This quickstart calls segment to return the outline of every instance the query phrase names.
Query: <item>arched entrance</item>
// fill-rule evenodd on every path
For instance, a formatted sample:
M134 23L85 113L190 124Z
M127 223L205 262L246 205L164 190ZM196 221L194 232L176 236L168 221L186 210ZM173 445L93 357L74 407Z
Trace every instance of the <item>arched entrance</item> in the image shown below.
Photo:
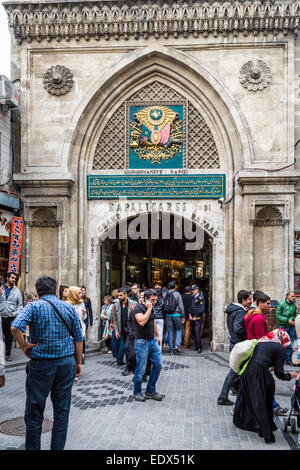
M100 311L102 295L101 288L102 267L100 252L106 229L126 218L147 212L146 208L140 208L140 202L151 205L159 201L149 194L141 199L131 199L130 203L136 208L112 212L110 200L87 200L87 175L115 177L142 174L143 169L130 167L126 147L128 143L128 103L134 98L141 100L143 106L150 101L157 103L156 89L149 90L153 84L174 94L168 97L169 105L176 101L183 106L183 118L187 123L184 145L183 166L177 171L184 175L224 175L226 179L226 198L231 196L232 182L236 169L242 167L245 161L250 161L252 152L247 129L232 98L218 81L190 57L181 52L166 48L163 52L146 50L131 54L103 74L90 92L90 96L78 111L70 125L70 137L63 145L62 152L71 171L78 175L76 191L71 201L72 209L76 213L78 231L76 235L78 267L78 279L82 279L94 297L95 308ZM202 227L212 239L211 270L212 274L212 348L222 350L227 339L224 311L225 302L233 296L234 249L233 245L234 225L234 205L229 205L223 210L216 198L208 201L203 198L186 198L186 211L184 217ZM210 146L205 158L198 160L199 150L192 156L192 149L196 148L195 140L199 139ZM176 205L178 200L170 195L163 198L167 207L161 211L177 215ZM109 136L126 120L125 128L121 126L110 141ZM142 93L150 91L154 95L143 98ZM162 170L162 175L172 172L172 170ZM109 148L113 148L107 156L104 151ZM96 340L97 332L95 324L94 335ZM190 132L193 128L195 132L191 138ZM205 206L209 205L209 210L205 210Z
M159 267L159 275L164 281L169 275L169 271L173 267L169 262L171 257L180 263L173 265L182 267L179 276L189 276L189 267L195 276L200 273L205 275L198 280L203 280L209 294L209 310L205 334L211 342L211 349L217 349L226 340L225 335L224 310L226 287L226 250L224 214L217 201L206 202L202 201L179 202L175 200L170 200L161 203L164 209L161 214L155 210L149 214L149 210L142 211L140 201L136 200L129 203L121 202L116 205L112 202L90 200L88 208L88 216L90 221L86 233L89 243L87 247L89 262L87 273L87 286L90 292L97 293L100 308L104 293L110 293L114 287L127 281L126 277L140 269L152 282L158 274L152 263L153 259L157 266L165 263L166 269ZM163 239L162 229L160 224L156 239L151 233L152 254L142 256L140 249L147 248L147 242L145 226L145 221L150 220L148 227L151 231L151 216L161 217L165 224L166 232ZM186 246L185 243L194 243L196 240L195 231L200 239L200 246ZM124 229L119 240L120 227L127 227L130 232L131 241L129 243L127 233ZM156 204L155 200L147 200L142 203L150 209ZM183 229L180 237L180 229L174 230L176 223L181 220ZM205 262L205 272L201 273L201 269L196 272L197 267L204 268L201 262ZM170 236L168 232L168 219L170 223ZM96 336L97 322L93 331ZM108 235L112 233L111 240ZM152 226L155 233L156 228Z
M162 288L167 287L170 280L176 280L179 292L183 295L187 286L197 283L205 296L206 302L205 319L203 331L203 336L211 342L212 336L212 287L213 283L212 260L212 250L213 243L212 239L204 229L197 226L195 222L176 214L153 212L123 220L107 232L101 246L101 296L109 295L116 289L127 284L137 283L143 288L159 286Z

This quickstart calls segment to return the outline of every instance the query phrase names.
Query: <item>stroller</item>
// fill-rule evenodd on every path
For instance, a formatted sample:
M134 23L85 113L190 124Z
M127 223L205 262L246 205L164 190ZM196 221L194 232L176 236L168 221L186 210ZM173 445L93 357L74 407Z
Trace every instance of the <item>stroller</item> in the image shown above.
M297 427L300 428L300 374L298 374L298 377L295 384L293 388L293 392L294 392L291 398L291 406L290 411L288 417L283 418L283 430L286 434L288 431L288 426L291 426L291 430L292 434L297 432ZM298 444L300 447L300 433L298 433ZM291 418L293 416L296 418Z

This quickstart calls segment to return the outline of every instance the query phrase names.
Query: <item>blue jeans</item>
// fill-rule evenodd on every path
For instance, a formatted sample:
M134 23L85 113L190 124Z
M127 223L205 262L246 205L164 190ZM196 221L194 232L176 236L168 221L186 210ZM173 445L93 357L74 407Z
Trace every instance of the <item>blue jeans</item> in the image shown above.
M55 360L32 360L28 362L26 369L27 374L26 385L26 399L25 414L24 418L26 426L26 435L25 446L26 450L40 450L43 416L47 398L50 392L53 409L53 415L54 419L52 431L51 446L51 450L63 450L66 442L69 414L71 403L71 391L74 381L76 368L75 363L74 356L67 357Z
M114 330L112 330L112 343L111 341L112 351L113 357L117 358L118 353L119 349L120 340L117 340Z
M142 385L142 378L145 373L148 359L149 358L152 366L146 389L146 393L156 393L156 384L159 377L162 366L162 357L161 350L158 344L156 339L150 340L140 339L136 339L134 343L135 350L136 354L136 366L134 376L134 395L141 393Z
M224 381L223 386L221 392L219 396L220 399L224 399L228 398L229 391L235 380L239 378L239 376L236 372L231 369L230 369Z
M128 333L122 333L120 334L119 347L116 360L118 364L121 364L124 360L125 345Z
M291 342L291 343L286 349L286 362L291 362L292 360L292 344L295 338L295 328L292 326L288 327L284 326L278 324L278 328L285 330L288 334L290 338Z
M166 316L165 323L166 321L167 332L168 336L168 340L170 351L174 350L174 348L180 348L181 344L182 336L182 329L181 316ZM175 345L174 347L173 340L173 327L175 327Z

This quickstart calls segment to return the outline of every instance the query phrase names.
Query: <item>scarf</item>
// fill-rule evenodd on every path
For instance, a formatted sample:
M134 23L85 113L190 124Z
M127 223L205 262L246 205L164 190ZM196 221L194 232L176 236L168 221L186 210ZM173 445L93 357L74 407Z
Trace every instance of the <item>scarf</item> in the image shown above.
M68 288L67 302L73 305L75 305L79 304L83 302L83 299L79 298L79 294L81 290L81 288L77 286L72 286Z
M291 343L290 338L288 334L285 330L281 329L276 329L272 331L268 334L269 335L263 337L258 340L260 342L266 342L270 341L280 343L283 348L287 348Z

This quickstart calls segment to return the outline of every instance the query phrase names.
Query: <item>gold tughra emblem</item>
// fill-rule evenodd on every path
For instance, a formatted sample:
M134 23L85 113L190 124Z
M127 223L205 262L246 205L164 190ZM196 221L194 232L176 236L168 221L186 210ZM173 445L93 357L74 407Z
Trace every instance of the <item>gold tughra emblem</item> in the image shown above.
M130 121L130 146L140 159L149 160L154 164L160 164L162 160L170 159L181 150L181 146L183 138L182 133L182 120L179 119L179 114L172 109L166 106L150 106L142 109L134 114L134 121Z

